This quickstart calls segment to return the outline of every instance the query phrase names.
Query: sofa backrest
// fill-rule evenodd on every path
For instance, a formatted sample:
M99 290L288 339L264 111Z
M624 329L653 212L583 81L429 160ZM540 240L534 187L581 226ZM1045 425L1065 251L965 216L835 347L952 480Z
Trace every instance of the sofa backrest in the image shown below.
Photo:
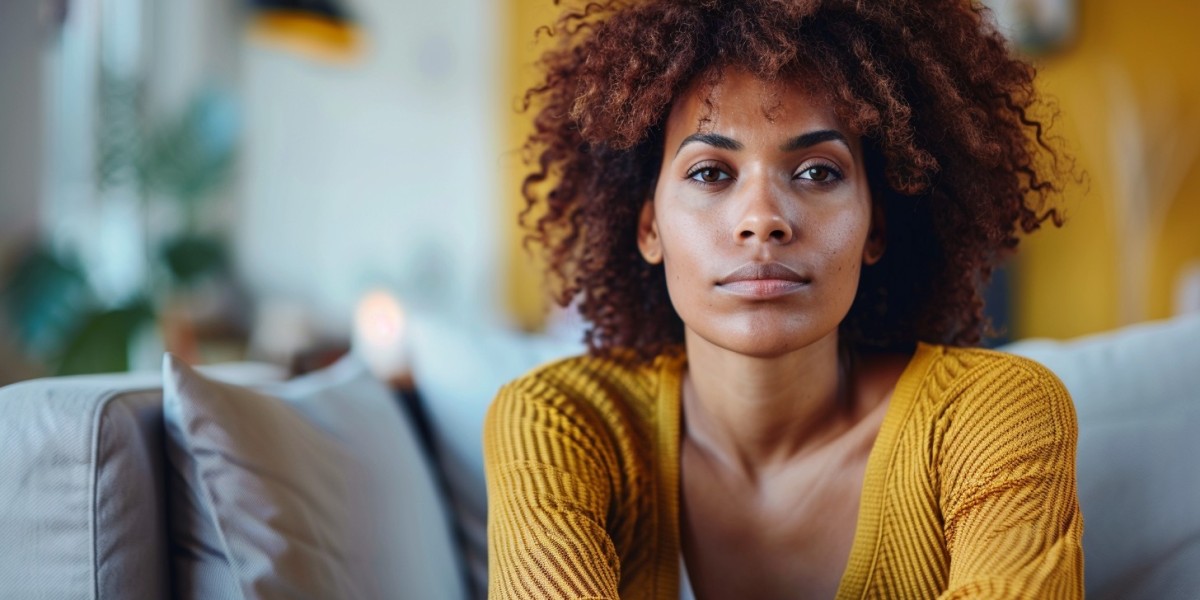
M103 600L123 598L169 598L169 584L161 380L156 373L140 375L65 377L24 382L0 389L0 598L73 598Z
M38 598L104 600L171 597L170 549L168 535L168 492L161 374L156 372L46 378L0 387L0 600ZM203 369L206 374L233 383L262 383L281 380L285 373L275 366L253 363L231 363Z

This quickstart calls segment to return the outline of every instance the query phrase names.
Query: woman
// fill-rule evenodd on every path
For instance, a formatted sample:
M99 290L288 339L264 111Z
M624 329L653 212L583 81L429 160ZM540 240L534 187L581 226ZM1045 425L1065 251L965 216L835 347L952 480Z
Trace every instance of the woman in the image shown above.
M1059 215L1043 205L1054 192L1057 160L1034 117L1033 68L1012 58L981 10L964 1L659 0L603 3L563 16L553 30L563 41L543 58L546 80L526 96L538 106L531 146L540 159L524 190L564 304L574 300L591 324L588 355L544 366L501 389L487 417L484 438L489 491L489 598L1075 598L1082 597L1081 526L1074 476L1076 425L1070 397L1052 373L1028 359L973 348L982 334L980 285L1024 233Z

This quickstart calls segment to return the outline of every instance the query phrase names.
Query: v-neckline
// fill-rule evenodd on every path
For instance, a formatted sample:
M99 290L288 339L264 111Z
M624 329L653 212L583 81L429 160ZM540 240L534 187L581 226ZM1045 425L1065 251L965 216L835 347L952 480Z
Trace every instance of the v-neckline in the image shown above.
M941 347L918 343L916 350L896 382L881 425L867 460L853 542L846 568L842 575L835 598L841 600L860 598L865 590L876 559L880 528L891 462L895 453L898 435L911 410L921 382ZM660 590L677 590L671 597L678 599L682 564L680 517L680 495L682 413L681 408L683 373L687 358L681 353L662 360L657 398L658 433L656 443L658 482L657 515L661 525L655 531L665 533L665 539L656 540L655 575L656 598L661 597Z

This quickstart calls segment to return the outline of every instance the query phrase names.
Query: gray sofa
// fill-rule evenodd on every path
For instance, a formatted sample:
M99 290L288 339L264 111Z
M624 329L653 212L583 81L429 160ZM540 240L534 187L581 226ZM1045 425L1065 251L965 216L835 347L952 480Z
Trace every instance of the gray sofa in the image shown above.
M92 599L193 597L178 587L178 498L167 454L162 375L153 373L43 379L0 388L0 599ZM1200 315L1144 324L1066 342L1026 339L1003 349L1039 360L1061 377L1075 399L1080 429L1078 464L1080 498L1085 520L1086 581L1089 598L1200 600ZM433 453L427 456L414 446L409 462L418 461L439 475L433 478L404 475L402 481L431 488L425 496L444 504L449 525L425 530L411 556L429 561L430 548L453 547L453 557L424 564L403 577L423 580L403 590L376 590L367 597L457 598L482 594L486 563L484 532L486 508L479 437L484 412L497 385L540 361L578 350L577 344L424 321L414 328L415 375L422 392L424 414L433 431ZM207 375L237 385L266 386L279 374L257 368L227 367ZM395 506L395 511L418 510L435 517L428 507ZM445 540L429 540L444 530Z

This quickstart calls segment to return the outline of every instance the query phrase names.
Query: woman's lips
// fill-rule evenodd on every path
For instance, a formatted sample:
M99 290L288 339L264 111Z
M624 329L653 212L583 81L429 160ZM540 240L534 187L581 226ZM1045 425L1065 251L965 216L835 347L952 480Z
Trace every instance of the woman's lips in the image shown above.
M776 279L748 279L719 284L719 288L727 292L737 295L764 299L776 297L799 291L807 286L807 282Z
M749 263L733 271L717 282L717 286L724 291L737 295L763 299L777 297L799 291L811 283L810 279L801 275L796 271L780 263Z

